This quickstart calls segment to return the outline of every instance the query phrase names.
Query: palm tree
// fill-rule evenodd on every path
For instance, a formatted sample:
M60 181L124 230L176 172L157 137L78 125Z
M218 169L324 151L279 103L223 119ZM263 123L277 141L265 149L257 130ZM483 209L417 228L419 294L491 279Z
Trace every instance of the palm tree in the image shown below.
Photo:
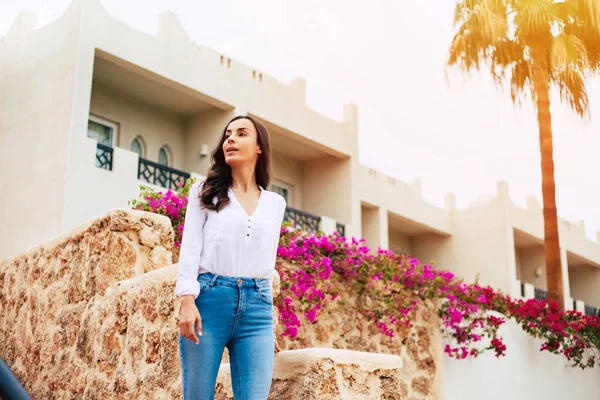
M563 279L561 269L555 190L552 134L550 104L550 89L555 86L559 91L561 100L582 117L588 116L588 98L585 82L587 76L600 71L600 0L461 0L456 4L454 22L457 31L449 48L448 67L456 66L467 73L473 70L488 70L498 86L509 88L513 103L519 105L523 99L532 98L537 112L541 158L546 270L548 297L556 301L564 311Z

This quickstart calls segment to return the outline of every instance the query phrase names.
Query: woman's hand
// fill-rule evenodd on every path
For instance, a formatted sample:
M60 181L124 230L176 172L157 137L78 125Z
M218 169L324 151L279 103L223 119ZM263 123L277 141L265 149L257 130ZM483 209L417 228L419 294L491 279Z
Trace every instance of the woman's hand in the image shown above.
M195 304L193 295L185 295L181 297L180 317L179 326L181 335L185 338L191 340L197 344L200 342L194 330L194 326L195 324L198 336L202 336L202 326L200 314Z

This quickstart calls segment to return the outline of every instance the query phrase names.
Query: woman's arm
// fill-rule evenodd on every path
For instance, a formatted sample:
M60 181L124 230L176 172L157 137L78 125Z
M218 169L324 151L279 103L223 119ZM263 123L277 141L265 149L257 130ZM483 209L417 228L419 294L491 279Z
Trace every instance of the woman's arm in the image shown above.
M193 295L195 300L199 294L198 272L200 264L200 260L204 242L203 233L203 227L208 213L206 209L200 207L200 202L198 196L202 186L198 181L191 187L189 192L182 240L179 259L179 266L175 294L180 297L186 295Z

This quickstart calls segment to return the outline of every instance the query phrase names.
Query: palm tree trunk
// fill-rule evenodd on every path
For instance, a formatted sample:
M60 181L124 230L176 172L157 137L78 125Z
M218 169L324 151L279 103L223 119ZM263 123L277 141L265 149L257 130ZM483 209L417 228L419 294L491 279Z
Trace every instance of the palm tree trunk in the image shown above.
M563 281L561 263L555 190L553 151L549 90L549 77L548 70L543 63L537 62L533 70L533 84L536 96L537 115L538 119L541 160L543 205L546 272L548 297L558 303L561 310L565 310L564 303Z

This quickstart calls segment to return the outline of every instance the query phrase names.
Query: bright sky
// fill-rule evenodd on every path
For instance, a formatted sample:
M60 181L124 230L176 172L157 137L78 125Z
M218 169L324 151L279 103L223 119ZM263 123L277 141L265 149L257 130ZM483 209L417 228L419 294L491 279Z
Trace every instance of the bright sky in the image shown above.
M360 162L409 182L420 176L425 199L442 207L445 193L456 192L459 209L465 207L478 196L496 192L496 181L507 180L512 200L524 208L526 195L535 194L541 203L541 177L537 122L532 106L514 107L508 94L499 92L487 77L466 77L453 73L448 84L444 75L444 62L453 32L452 22L454 1L436 0L436 6L421 0L218 0L100 0L109 13L139 30L156 36L158 14L167 9L177 14L192 40L212 48L287 83L299 75L307 80L307 100L309 107L334 119L341 119L343 103L354 102L359 106ZM600 80L589 81L591 119L582 121L553 98L553 122L558 211L560 216L572 221L585 220L588 238L594 240L600 228L600 181L597 155L600 149ZM71 0L0 0L0 35L5 35L20 9L29 8L38 14L38 28L59 17Z

